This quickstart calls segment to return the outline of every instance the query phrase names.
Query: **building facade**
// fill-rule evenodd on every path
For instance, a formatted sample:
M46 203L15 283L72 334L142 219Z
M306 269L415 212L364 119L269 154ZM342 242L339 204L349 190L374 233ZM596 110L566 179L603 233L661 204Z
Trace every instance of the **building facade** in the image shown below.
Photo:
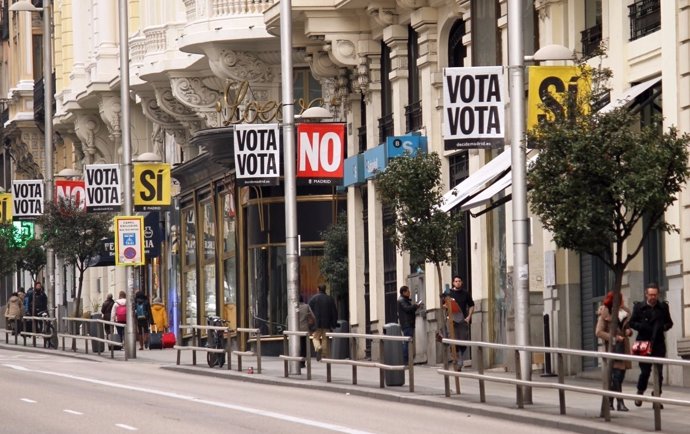
M167 236L163 255L147 267L138 283L151 294L164 296L178 323L203 323L206 315L219 314L237 325L255 325L268 334L278 334L286 324L284 217L282 187L241 187L236 183L229 137L235 124L277 120L280 91L279 3L223 0L129 0L129 28L133 155L153 151L172 164L181 188L172 211L159 218ZM293 56L297 113L314 103L328 108L335 119L347 125L347 157L371 151L391 136L425 135L429 150L442 155L444 182L449 190L510 148L444 151L442 136L442 76L445 67L507 65L507 0L391 0L371 2L347 1L332 5L293 0ZM477 302L471 337L494 342L514 341L511 205L482 205L465 212L465 229L457 235L458 253L443 270L444 281L439 283L431 266L416 263L383 235L393 216L381 205L374 181L368 180L344 189L301 187L298 193L298 224L303 243L300 261L300 293L307 297L320 281L318 262L323 250L321 232L336 220L339 209L346 210L349 239L348 321L352 331L381 333L385 324L397 321L395 306L398 287L409 282L427 306L418 330L418 361L437 362L439 355L433 337L439 326L439 292L459 273ZM600 61L613 71L611 99L615 100L635 84L650 84L629 103L643 122L654 112L663 114L665 124L690 132L690 5L685 1L523 0L523 41L526 56L549 44L562 44L585 58L604 43L608 55ZM54 0L56 170L98 162L121 162L117 4L115 0ZM611 284L607 271L594 258L558 248L533 217L529 250L530 342L541 345L546 329L554 346L597 349L594 331L596 308ZM40 17L8 13L6 0L3 11L3 60L0 89L7 102L3 108L5 155L15 156L12 177L29 179L42 177L42 135L33 101L40 89ZM626 273L623 292L627 300L641 300L644 281L660 281L676 325L667 335L670 356L676 356L690 334L688 290L687 193L683 192L664 218L681 232L653 234ZM86 307L124 286L124 273L112 267L90 269ZM591 361L570 360L568 369L572 374L594 366ZM668 381L678 384L689 383L682 371L671 368ZM497 352L486 354L488 364L503 365L508 357ZM69 286L69 270L62 270L63 289ZM492 198L498 204L509 189Z

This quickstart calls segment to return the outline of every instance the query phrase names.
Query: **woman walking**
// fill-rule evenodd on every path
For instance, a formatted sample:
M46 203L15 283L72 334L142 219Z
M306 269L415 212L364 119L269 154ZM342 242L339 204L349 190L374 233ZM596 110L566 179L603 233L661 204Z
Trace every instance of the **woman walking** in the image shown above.
M618 315L618 329L617 334L610 346L610 351L615 353L630 354L630 345L628 337L632 334L629 324L631 313L630 309L624 305L622 294L618 293L620 304ZM610 329L611 313L614 297L613 291L609 291L598 311L598 319L595 332L597 337L601 338L605 342L604 352L609 346L609 341L611 341ZM631 361L613 360L611 369L610 390L613 391L622 392L622 384L626 374L626 370L631 368ZM616 410L625 412L629 411L622 398L618 398ZM611 409L613 409L613 398L609 398L609 404Z

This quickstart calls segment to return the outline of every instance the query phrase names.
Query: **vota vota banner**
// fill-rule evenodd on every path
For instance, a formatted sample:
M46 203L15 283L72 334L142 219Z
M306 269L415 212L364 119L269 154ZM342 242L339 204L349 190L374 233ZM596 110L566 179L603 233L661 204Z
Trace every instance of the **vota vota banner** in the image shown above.
M344 123L302 123L297 125L297 162L296 177L301 184L340 185L344 175L345 146L346 140Z
M281 144L278 124L244 124L235 126L233 140L234 144L235 174L238 185L278 185L280 174L280 160Z
M121 177L119 164L94 164L84 166L85 174L86 202L87 212L120 212L122 205Z
M16 180L12 182L13 210L13 218L19 220L28 220L35 219L43 214L44 192L44 184L43 180Z
M505 109L504 105L505 95L503 73L503 67L499 66L486 67L445 68L443 80L443 117L442 134L444 141L444 149L449 150L473 148L491 148L504 146L505 122Z

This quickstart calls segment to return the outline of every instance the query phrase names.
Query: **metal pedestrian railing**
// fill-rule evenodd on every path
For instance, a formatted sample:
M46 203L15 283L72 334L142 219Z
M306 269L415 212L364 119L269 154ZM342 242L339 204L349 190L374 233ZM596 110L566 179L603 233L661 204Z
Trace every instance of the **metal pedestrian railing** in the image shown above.
M232 331L230 327L224 326L192 325L179 325L180 330L191 330L192 335L191 340L191 345L185 345L181 342L173 347L177 352L177 357L176 364L180 365L182 351L192 351L192 361L193 365L197 365L197 351L205 352L208 354L224 354L228 361L226 369L231 370L230 355L231 357L231 344ZM209 330L213 330L221 332L226 336L224 348L215 348L201 345L203 334Z
M657 382L659 371L663 365L674 365L686 367L690 367L690 361L683 360L622 354L551 347L525 346L450 339L445 338L441 341L444 345L444 368L437 371L440 375L444 375L445 396L450 397L450 377L474 379L479 381L480 402L486 402L485 382L492 382L516 385L516 403L519 409L525 406L523 388L541 388L558 390L560 414L566 415L566 391L595 395L605 398L609 397L652 402L654 411L654 427L657 431L661 430L661 404L677 405L690 407L690 400L684 400L665 398L660 397L661 385ZM649 396L611 391L607 379L602 380L602 389L565 384L565 356L600 358L603 364L609 364L614 360L626 360L653 364L654 372L652 376L654 396ZM520 364L521 357L527 357L530 361L532 353L556 354L557 362L558 382L528 381L521 379ZM513 352L513 366L515 373L515 378L502 377L485 373L484 360L484 349L493 349ZM476 357L473 357L473 363L476 363L477 373L448 370L448 359L450 346L468 346L476 349ZM606 421L610 421L610 410L607 399L602 405L602 415Z
M57 336L61 341L62 350L66 351L66 340L71 339L71 350L76 352L78 340L83 340L85 353L89 354L89 344L93 342L104 343L103 348L107 345L109 346L111 359L114 355L115 348L123 345L123 342L113 340L108 338L108 334L105 333L105 326L111 326L113 331L118 327L123 327L125 324L99 319L92 319L65 317L60 320L63 326ZM100 355L103 351L100 345L94 345L94 352ZM96 324L96 328L88 327L92 324ZM92 330L95 330L95 334L92 334ZM126 352L125 353L125 359L127 359Z

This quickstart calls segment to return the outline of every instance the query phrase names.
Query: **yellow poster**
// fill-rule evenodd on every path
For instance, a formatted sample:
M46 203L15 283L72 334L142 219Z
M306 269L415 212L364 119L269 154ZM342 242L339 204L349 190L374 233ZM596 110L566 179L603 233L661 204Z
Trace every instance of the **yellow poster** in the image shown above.
M135 163L133 168L134 180L134 206L136 211L155 211L163 209L171 204L171 165L167 163Z
M578 104L588 104L587 97L590 91L591 83L589 79L581 76L583 72L576 66L531 66L528 70L529 79L527 128L532 128L542 121L564 121L567 117L568 94L577 95Z
M13 206L12 195L11 193L0 193L0 223L12 223L12 210Z

